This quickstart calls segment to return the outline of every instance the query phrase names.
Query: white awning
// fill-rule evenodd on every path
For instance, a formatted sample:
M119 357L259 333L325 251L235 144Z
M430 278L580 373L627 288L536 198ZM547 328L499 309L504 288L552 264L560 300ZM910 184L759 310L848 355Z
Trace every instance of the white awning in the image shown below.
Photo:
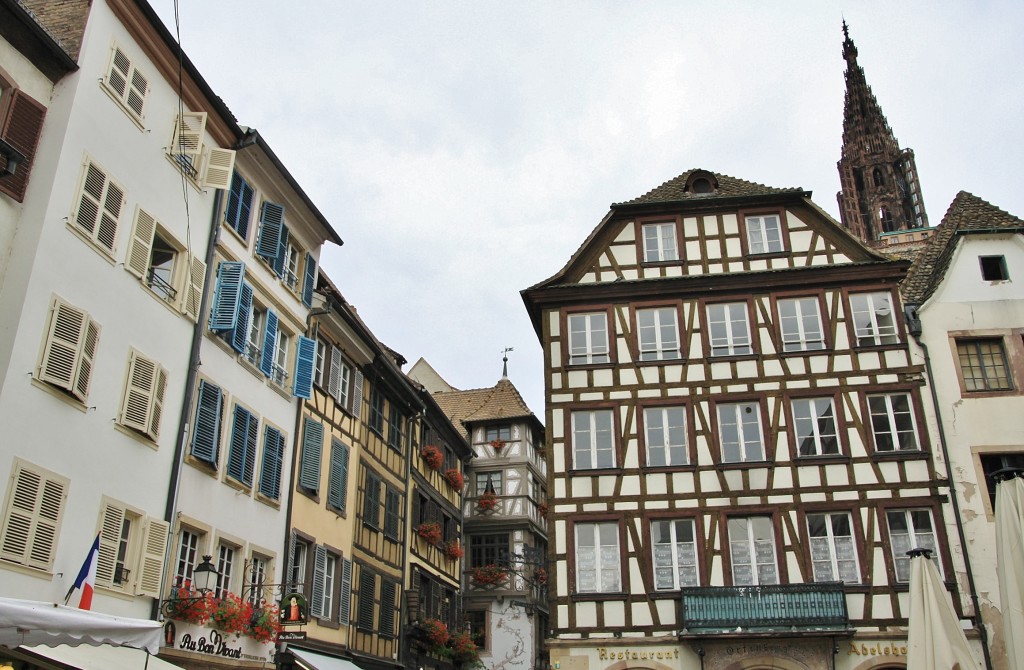
M293 655L298 663L306 670L360 670L360 667L348 660L340 658L293 647L289 645L288 649Z
M181 670L180 667L167 662L142 650L127 647L103 646L84 646L73 647L62 645L54 647L41 646L20 648L21 651L83 670Z
M134 647L156 654L159 650L162 639L162 627L158 621L113 616L46 602L0 598L0 646L10 647L44 645L108 645Z

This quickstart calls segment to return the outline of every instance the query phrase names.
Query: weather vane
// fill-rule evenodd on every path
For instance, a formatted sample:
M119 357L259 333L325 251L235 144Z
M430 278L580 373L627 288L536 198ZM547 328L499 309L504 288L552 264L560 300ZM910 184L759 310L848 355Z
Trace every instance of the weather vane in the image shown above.
M507 362L508 360L507 353L514 351L514 347L507 347L502 350L503 358L503 371L502 378L508 378L507 367Z

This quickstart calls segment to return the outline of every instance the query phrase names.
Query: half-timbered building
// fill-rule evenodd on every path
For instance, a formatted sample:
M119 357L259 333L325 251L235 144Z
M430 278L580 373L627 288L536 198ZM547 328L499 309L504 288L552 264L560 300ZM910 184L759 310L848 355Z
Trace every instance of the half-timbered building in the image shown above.
M946 534L948 482L934 471L922 365L912 362L897 287L909 264L872 252L814 204L805 190L773 188L702 170L691 170L631 201L615 204L561 271L522 293L544 350L551 531L551 661L554 668L830 668L905 667L910 548L930 547L966 626L971 626L956 576L964 570L955 541Z

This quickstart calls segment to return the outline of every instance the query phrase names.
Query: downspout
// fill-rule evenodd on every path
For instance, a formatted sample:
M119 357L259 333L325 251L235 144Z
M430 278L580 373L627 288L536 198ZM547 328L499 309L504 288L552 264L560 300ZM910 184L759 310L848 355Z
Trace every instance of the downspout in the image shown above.
M937 393L929 351L921 337L923 329L916 306L910 305L905 307L907 321L910 333L923 353L930 390L938 426L940 447L945 464L946 473L949 484L950 495L959 541L963 551L963 556L970 595L978 626L986 668L992 670L993 666L990 654L987 632L982 616L965 533L963 526L957 492L955 487L940 405Z
M175 446L174 463L170 478L164 518L173 532L179 489L179 483L184 462L185 444L189 430L190 410L194 395L195 380L198 374L201 347L204 331L206 327L209 304L212 294L213 263L220 230L220 213L225 191L217 188L211 218L211 228L205 260L207 269L198 317L193 332L191 349L177 431L178 440ZM170 565L173 544L169 539L165 550L164 565L166 569ZM151 618L157 621L162 597L152 601Z

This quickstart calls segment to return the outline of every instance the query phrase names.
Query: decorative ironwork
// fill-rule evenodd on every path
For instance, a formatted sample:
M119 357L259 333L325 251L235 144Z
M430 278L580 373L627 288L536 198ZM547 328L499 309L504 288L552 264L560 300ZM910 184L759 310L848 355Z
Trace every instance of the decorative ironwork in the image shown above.
M681 589L682 607L682 635L714 635L730 633L768 632L773 631L830 632L845 631L850 628L844 589L841 582L729 587L689 587Z

